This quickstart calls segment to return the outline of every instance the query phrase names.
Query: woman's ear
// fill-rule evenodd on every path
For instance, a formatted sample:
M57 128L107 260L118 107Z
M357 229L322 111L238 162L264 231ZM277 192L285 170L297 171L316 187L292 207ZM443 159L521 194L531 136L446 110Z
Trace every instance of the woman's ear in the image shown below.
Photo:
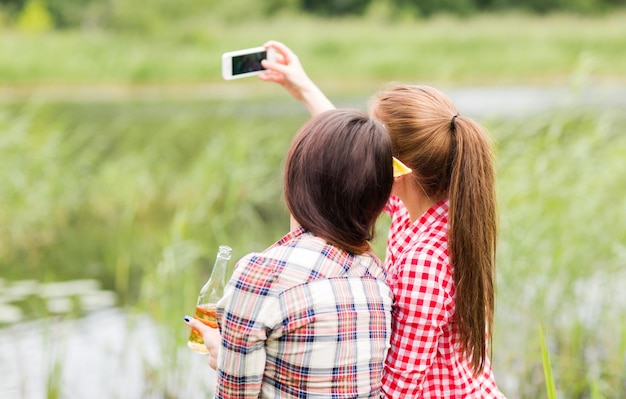
M393 157L393 173L394 179L412 173L412 169L407 166L402 162L395 157Z

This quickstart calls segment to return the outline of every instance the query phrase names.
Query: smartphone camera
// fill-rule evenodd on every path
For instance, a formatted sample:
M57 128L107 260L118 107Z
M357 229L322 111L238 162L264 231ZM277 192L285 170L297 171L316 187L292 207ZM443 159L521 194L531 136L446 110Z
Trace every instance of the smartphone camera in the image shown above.
M275 52L273 49L266 50L264 47L256 47L247 49L228 52L223 54L222 59L222 74L224 78L228 80L245 77L257 75L264 70L261 61L264 59L273 60Z

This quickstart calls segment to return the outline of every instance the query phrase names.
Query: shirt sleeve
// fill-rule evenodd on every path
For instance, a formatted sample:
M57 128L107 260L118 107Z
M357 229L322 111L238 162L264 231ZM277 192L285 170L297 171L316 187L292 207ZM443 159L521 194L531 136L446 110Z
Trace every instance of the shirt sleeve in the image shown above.
M419 397L425 377L435 358L442 329L450 316L451 299L442 286L442 267L446 267L437 258L418 250L413 250L398 260L397 275L391 288L395 295L395 301L390 353L387 359L383 380L383 389L387 398L407 398Z
M224 295L217 305L222 338L217 367L217 382L215 394L215 398L222 399L231 399L256 398L260 397L261 388L266 361L265 343L267 339L267 321L268 315L275 314L277 307L276 302L269 289L269 276L265 275L262 265L263 261L253 257L239 261L232 278L226 288Z

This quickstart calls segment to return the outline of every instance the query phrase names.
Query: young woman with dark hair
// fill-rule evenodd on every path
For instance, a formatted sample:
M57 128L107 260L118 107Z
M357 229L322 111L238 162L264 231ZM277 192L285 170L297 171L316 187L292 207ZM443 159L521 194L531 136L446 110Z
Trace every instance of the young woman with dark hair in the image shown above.
M392 140L393 155L408 167L407 173L395 178L392 194L384 211L391 216L385 263L388 283L394 295L391 344L384 370L382 396L386 398L503 398L496 385L489 359L489 338L492 332L494 309L495 260L497 232L494 168L490 142L484 129L470 118L461 115L451 100L438 90L427 86L394 84L375 95L370 102L370 115L384 124ZM314 115L335 108L306 74L295 54L282 43L272 41L265 45L277 49L277 62L263 62L267 70L260 75L260 79L281 84Z
M202 333L217 370L216 398L374 398L380 395L383 366L389 346L392 296L385 279L381 261L373 253L368 241L373 238L375 223L387 202L393 182L391 143L383 125L357 110L331 110L314 116L297 133L287 154L284 179L284 196L292 217L291 231L263 252L248 254L238 261L223 297L216 306L221 335L194 319L185 318L189 325Z

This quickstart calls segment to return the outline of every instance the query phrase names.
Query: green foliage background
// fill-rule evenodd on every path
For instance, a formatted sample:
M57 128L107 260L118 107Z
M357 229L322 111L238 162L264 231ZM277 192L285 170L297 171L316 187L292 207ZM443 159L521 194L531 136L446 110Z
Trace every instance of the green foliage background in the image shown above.
M234 0L226 2L215 1L211 2L195 0L136 0L131 2L119 0L2 0L0 4L10 18L26 13L32 13L33 8L45 9L50 13L55 27L61 28L84 27L97 27L107 29L125 29L148 31L173 20L179 20L199 15L216 15L229 20L245 20L261 16L270 17L281 15L313 14L327 16L358 16L382 14L391 19L430 17L442 13L466 16L484 12L521 11L536 14L544 14L552 12L573 12L583 14L600 14L608 12L626 4L624 0L450 0L443 1L427 0L418 1L402 0L275 0L264 1Z
M594 7L594 16L559 13L534 17L522 12L468 15L455 6L456 14L410 10L412 2L379 1L343 3L362 8L362 16L337 16L331 7L340 3L281 1L264 2L136 1L58 1L2 2L4 14L0 56L0 259L3 280L19 280L36 276L44 282L93 277L118 294L118 304L130 313L147 314L161 326L159 352L165 361L160 368L145 365L153 390L163 397L183 397L177 389L184 384L186 330L179 319L192 308L196 292L208 275L217 244L232 244L235 257L264 248L282 235L288 223L281 197L281 162L293 133L307 119L306 111L280 88L251 79L224 83L220 76L220 53L277 39L291 45L320 87L340 106L364 107L369 95L389 81L423 82L442 87L511 85L568 87L573 98L584 96L584 88L623 86L626 79L626 15L616 0ZM623 397L626 392L624 301L619 301L626 262L625 158L624 109L606 107L554 109L541 113L483 120L496 144L501 228L498 261L497 322L494 339L494 371L509 397L537 398L546 392L537 327L542 326L559 397ZM63 397L60 364L48 375L48 397ZM28 317L52 316L32 298L22 306ZM508 8L508 2L465 2L466 10ZM386 222L381 220L375 250L383 256ZM453 7L451 2L419 2L423 6ZM62 322L77 314L56 315Z

